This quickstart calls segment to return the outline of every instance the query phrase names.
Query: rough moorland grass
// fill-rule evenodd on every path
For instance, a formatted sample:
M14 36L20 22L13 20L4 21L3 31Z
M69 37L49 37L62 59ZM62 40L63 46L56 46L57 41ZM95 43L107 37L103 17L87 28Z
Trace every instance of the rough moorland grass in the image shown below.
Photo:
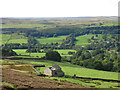
M36 39L40 42L38 43L44 44L48 43L49 44L54 43L58 42L57 43L61 44L63 39L64 39L68 36L67 35L65 36L61 36L48 38L44 38Z
M77 40L75 44L76 45L87 45L91 43L88 43L88 39L91 39L92 36L94 36L94 38L99 40L102 39L102 35L100 34L99 33L97 38L95 35L85 35L76 37L76 41Z
M87 77L98 78L109 79L118 80L119 78L118 77L118 73L117 72L113 72L103 71L91 69L86 68L76 65L71 64L67 62L57 62L46 60L38 60L40 61L34 60L36 61L28 60L18 60L16 61L20 61L32 64L42 64L46 65L46 67L40 68L39 67L40 72L44 72L43 71L45 68L50 66L56 64L60 65L62 69L65 73L67 75L73 76L75 74L78 76L83 77Z
M1 83L3 87L16 88L14 84L6 82L0 82L0 85Z
M30 28L39 27L40 29L51 28L55 27L55 25L48 25L44 24L32 23L24 23L22 24L12 24L2 25L2 28Z

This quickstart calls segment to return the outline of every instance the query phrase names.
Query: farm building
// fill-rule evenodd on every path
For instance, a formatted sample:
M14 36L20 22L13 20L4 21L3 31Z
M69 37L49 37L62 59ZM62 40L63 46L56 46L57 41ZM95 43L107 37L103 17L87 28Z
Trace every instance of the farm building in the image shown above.
M61 69L59 65L54 65L50 67L49 67L44 70L44 74L48 76L58 76L59 77L64 76L64 73Z

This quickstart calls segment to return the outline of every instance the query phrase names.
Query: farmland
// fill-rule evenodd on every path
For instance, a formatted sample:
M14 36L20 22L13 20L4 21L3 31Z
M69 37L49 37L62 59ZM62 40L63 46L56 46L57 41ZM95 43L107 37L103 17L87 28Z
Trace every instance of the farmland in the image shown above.
M87 45L91 43L88 43L88 39L92 39L90 38L93 36L96 38L95 39L101 40L102 39L102 35L100 34L99 33L98 37L95 37L96 36L94 35L85 35L76 37L76 41L77 40L75 44L76 45Z
M19 55L24 55L24 58L26 54L28 58L29 57L29 53L26 53L26 50L28 49L12 49ZM68 55L68 53L69 51L76 52L75 50L55 50L58 51L61 55L62 56L70 56L72 55ZM31 53L30 56L34 57L38 56L41 57L45 56L45 53ZM41 49L41 51L42 51L42 50Z
M7 41L9 42L7 43L18 43L22 44L23 43L27 43L27 37L23 36L25 35L12 34L12 36L8 34L3 34L2 37L2 44L5 44ZM43 38L37 38L38 42L42 44L46 44L46 43L50 44L53 43L57 43L61 44L63 40L64 39L68 36L66 34L65 36L61 36L48 38L41 37ZM100 40L102 39L102 35L100 34L99 33L98 37L95 37L96 36L94 35L84 35L76 37L77 42L76 40L75 44L76 46L79 45L88 45L89 43L88 44L88 39L91 39L92 36L94 36L96 40L97 39ZM8 41L8 40L9 38L11 40Z
M9 43L18 43L22 44L23 43L27 43L27 38L22 35L14 34L2 34L2 44Z
M60 36L58 37L45 38L42 38L36 39L40 42L38 43L44 44L48 43L49 44L53 43L57 43L61 44L63 39L64 39L68 36Z
M62 63L61 61L61 63L52 61L48 61L44 60L43 61L41 60L39 61L35 60L37 61L27 60L16 60L16 61L32 64L43 64L47 66L45 67L48 67L52 65L57 64L61 66L66 75L74 76L72 75L76 74L77 76L84 77L91 77L98 78L109 79L118 80L119 78L118 77L118 73L116 72L112 72L102 71L91 69L85 68L77 65L73 65L69 63L65 62ZM40 68L40 72L44 72L42 71L46 68L42 67L44 68Z
M7 41L10 39L11 35L7 34L8 35L5 34L1 34L3 35L0 35L1 38L2 36L2 43L0 44L4 44L8 42Z
M62 67L62 69L65 73L66 75L73 76L75 73L77 76L84 77L89 77L93 78L91 77L95 78L96 76L96 78L111 79L116 80L120 79L118 77L118 73L113 72L109 72L96 70L86 68L78 66L79 65L73 65L69 63L63 62L60 63L60 62L49 61L41 60L40 61L36 60L37 61L33 60L35 61L29 60L14 60L16 61L24 63L33 64L37 65L36 64L40 65L41 64L46 66L47 67L37 68L40 72L44 73L43 72L43 71L45 68L55 64L57 64ZM84 86L91 87L89 86L93 87L92 86L99 88L107 88L111 87L116 88L118 85L118 83L114 82L107 82L99 80L82 80L69 78L59 77L47 77L45 78L56 79L60 81L64 80L67 81L74 83L80 84ZM97 84L98 83L100 84Z
M24 64L16 63L12 61L12 62L8 60L6 61L1 61L0 59L0 62L2 62L3 67L2 71L3 69L2 74L3 74L2 77L2 87L5 88L5 87L10 88L18 89L19 88L72 88L76 87L80 88L80 87L84 88L86 87L78 84L74 84L66 81L62 82L45 78L45 77L36 76L34 72L34 74L30 74L30 72L32 73L34 71L31 66L32 65L26 64ZM9 78L7 77L8 75L9 77Z
M27 37L23 36L25 35L12 34L12 36L8 34L3 34L2 37L2 44L4 44L8 41L9 44L10 43L18 43L22 44L23 43L27 43ZM61 36L57 37L46 38L42 37L44 38L39 38L37 39L39 43L44 44L49 43L47 44L56 43L60 43L61 44L63 39L64 39L68 36ZM9 42L8 39L10 39ZM12 38L10 38L10 37L11 37Z
M120 81L119 76L120 71L119 67L120 57L120 45L118 35L119 35L118 30L119 27L117 23L117 17L97 17L81 18L51 18L19 19L15 18L15 19L4 18L2 24L2 33L0 37L2 36L2 42L0 52L1 50L3 56L1 62L2 62L3 74L3 86L6 86L14 88L20 88L24 87L28 88L69 88L92 87L92 89L97 88L116 88L120 87L119 82ZM50 77L43 74L45 68L49 67L56 64L60 66L65 74L65 76L61 77ZM39 67L35 68L40 72L40 76L35 71L34 65L45 65L45 67ZM10 79L5 75L10 76ZM47 84L51 86L47 86Z

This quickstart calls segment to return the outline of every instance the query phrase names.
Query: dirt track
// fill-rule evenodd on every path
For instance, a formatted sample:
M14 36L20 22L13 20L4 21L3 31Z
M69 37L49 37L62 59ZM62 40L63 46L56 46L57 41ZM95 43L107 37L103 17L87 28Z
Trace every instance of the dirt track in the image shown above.
M3 68L2 73L2 81L14 84L16 86L14 87L21 88L85 88L87 87L78 84L74 84L69 82L64 81L60 81L49 79L43 77L37 76L31 74L25 73L20 72L9 69L7 69ZM88 89L90 90L94 90L96 89L90 88Z

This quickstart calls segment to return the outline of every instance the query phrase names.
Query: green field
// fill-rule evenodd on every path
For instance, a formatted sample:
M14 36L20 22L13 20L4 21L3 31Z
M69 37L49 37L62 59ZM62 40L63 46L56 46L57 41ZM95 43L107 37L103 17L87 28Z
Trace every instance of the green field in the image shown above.
M102 77L104 77L105 74L107 77L111 77L110 76L108 73L108 72L104 71L94 70L81 67L82 66L73 65L67 62L63 62L59 63L61 62L48 61L44 60L38 60L40 61L36 60L32 61L34 60L14 60L18 62L14 62L13 60L8 61L10 60L0 60L1 63L4 64L9 64L7 63L12 64L17 63L19 62L31 64L43 64L47 66L45 67L37 68L39 71L43 73L43 71L45 68L50 66L56 64L60 65L62 69L65 73L67 76L68 75L73 76L72 72L73 73L80 72L79 75L76 76L81 76L82 73L87 74L87 76L92 77L94 77L94 75L91 76L88 74L96 72L99 73L104 72L104 74L96 74ZM110 82L98 80L84 79L67 78L63 77L45 77L47 78L56 80L57 79L59 81L66 81L74 83L80 84L84 86L90 87L103 88L115 88L119 87L119 84L116 82ZM115 78L117 74L112 73L114 72L109 72L110 73L114 75L112 75L113 79L115 79L114 76ZM84 69L84 73L81 69L81 68ZM74 71L74 69L77 69L77 71ZM69 70L69 69L71 69L70 73ZM68 67L67 69L64 67ZM68 74L66 74L67 73L68 71Z
M24 35L19 35L16 32L15 34L12 34L12 36L10 34L2 34L2 44L5 44L8 41L8 43L19 43L22 44L22 43L27 43L27 37L25 37ZM67 37L67 35L66 36L58 36L58 37L44 38L42 37L42 38L37 39L39 43L44 44L48 43L48 44L51 44L51 43L58 43L61 44L63 39L65 39ZM11 39L8 41L9 38ZM11 38L10 37L11 37Z
M62 56L73 56L68 54L69 51L76 52L75 50L68 49L66 50L55 50L58 51L61 55ZM13 51L14 51L19 55L28 55L30 54L25 52L27 51L26 50L28 49L13 49ZM31 56L34 57L38 56L41 57L45 56L45 53L31 53L30 56ZM27 56L28 58L29 56ZM19 57L20 56L18 56L18 57ZM24 57L25 57L25 56L24 56Z
M67 35L65 36L61 36L48 38L44 38L36 39L40 42L38 43L44 44L48 43L49 44L54 43L58 42L57 43L61 44L63 39L64 39L68 36Z
M59 81L68 81L69 82L80 84L84 86L87 86L87 87L96 87L96 88L118 88L119 87L119 83L116 82L106 82L106 81L101 81L101 80L82 80L82 79L64 78L64 77L46 77L51 79L55 79L55 80L57 79L57 80L59 80ZM112 90L112 89L109 89ZM102 90L100 89L100 90ZM115 90L117 90L115 89ZM105 89L106 90L106 89ZM114 90L114 89L113 89Z
M2 37L2 43L0 44L4 44L7 43L7 42L11 36L12 35L7 34L3 34L1 35L0 33L0 37Z
M8 34L3 34L2 37L2 44L4 44L8 41L9 44L10 43L18 43L22 44L23 43L27 43L27 37L25 37L25 36L21 34L22 35L18 35L17 33L13 34L12 35L12 36ZM97 38L96 36L95 38L95 35L86 35L76 37L77 42L76 40L75 44L76 46L79 45L88 45L89 43L88 44L88 39L91 39L92 36L94 36L95 39L100 40L102 39L102 35L100 33ZM48 43L49 44L53 43L57 43L61 44L63 39L64 39L68 36L66 34L65 36L61 36L48 38L42 38L44 37L40 38L37 39L39 43L44 44ZM9 42L8 40L9 38L10 38Z
M91 69L86 68L76 65L71 64L67 62L57 62L45 60L33 60L35 61L31 60L15 60L15 61L31 64L44 64L46 67L37 68L39 71L43 73L44 69L47 67L49 67L55 64L58 64L62 69L65 73L65 75L73 76L75 73L77 76L84 77L99 78L105 79L109 79L118 80L119 78L118 79L118 74L117 72L113 72L103 71ZM108 87L117 88L119 86L117 82L109 82L98 80L88 80L84 79L86 80L80 79L65 78L63 77L47 77L47 78L60 80L61 81L63 80L68 81L74 83L82 84L82 85L90 87L105 88L110 88Z
M71 52L77 52L75 50L67 49L64 49L60 50L55 50L57 51L61 54L68 54L69 50Z
M30 58L31 56L34 57L38 56L41 57L45 56L45 53L31 53L29 57L29 53L26 53L26 50L28 49L13 49L13 51L14 51L19 55L24 55L22 56L17 56L19 57L23 57L28 58L26 57Z
M79 45L87 45L91 43L88 43L88 39L91 39L92 36L94 36L94 38L99 40L102 39L102 35L100 34L99 33L97 38L95 35L85 35L76 37L76 41L77 40L75 44L76 46Z
M39 68L40 72L44 72L42 71L47 67L51 66L52 65L57 64L61 66L63 71L64 71L66 75L74 76L72 75L76 74L78 76L83 77L87 77L98 78L109 79L118 80L119 78L118 77L118 73L117 72L113 72L103 71L91 69L86 68L76 65L71 64L67 62L57 62L51 61L41 60L39 61L35 60L37 61L27 60L17 60L15 61L20 61L32 64L44 64L47 66L45 68L43 67L44 68Z
M27 39L10 39L8 43L18 43L22 44L23 43L27 43Z
M27 43L27 37L26 37L23 35L19 35L16 33L14 34L2 34L2 44L9 43L18 43L22 44L23 43Z

